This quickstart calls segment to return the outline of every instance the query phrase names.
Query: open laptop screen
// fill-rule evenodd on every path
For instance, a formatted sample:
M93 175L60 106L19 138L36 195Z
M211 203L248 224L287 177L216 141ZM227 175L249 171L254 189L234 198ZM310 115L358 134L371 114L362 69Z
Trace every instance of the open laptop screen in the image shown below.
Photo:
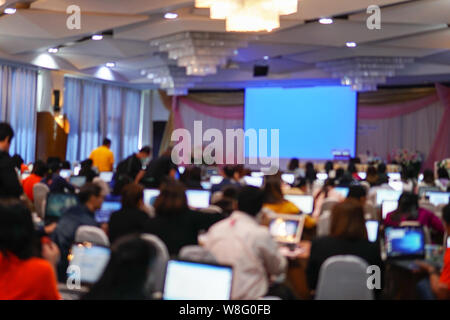
M99 176L104 182L109 183L111 182L114 174L113 172L101 172Z
M385 229L385 238L386 250L388 258L410 258L415 257L420 258L425 255L425 241L424 232L421 227L389 227Z
M279 215L272 219L269 224L269 231L272 236L277 242L284 243L296 243L300 242L301 237L303 229L303 218L299 216L289 215Z
M429 202L435 206L445 205L449 203L450 196L450 192L426 192L426 196L429 197Z
M255 177L245 176L244 179L245 183L250 186L258 187L258 188L262 186L263 184L264 178L262 177Z
M382 202L382 219L385 220L388 214L398 209L398 201L394 200L386 200Z
M398 191L389 189L378 189L376 195L376 202L377 206L381 206L383 201L389 200L393 200L398 201L402 193L402 191Z
M309 214L313 213L314 200L313 196L309 195L285 195L284 198L289 201L293 203L300 209L302 213Z
M154 202L159 195L160 194L160 190L156 189L145 189L144 192L144 202L146 205L150 205L153 206Z
M347 187L336 187L334 190L339 193L345 198L347 197L349 192L349 188Z
M73 194L53 193L49 193L47 198L46 207L45 218L60 218L63 213L68 209L78 204L78 197Z
M78 271L80 276L80 282L84 284L93 284L97 282L101 276L109 261L110 255L110 249L105 247L97 246L87 246L80 244L74 244L71 249L71 253L69 257L70 263L69 262L68 274Z
M86 183L87 178L84 176L71 176L69 182L73 185L80 188Z
M104 201L100 210L96 211L95 216L97 222L100 223L108 223L109 220L112 213L121 209L121 202L119 201Z
M210 183L215 184L220 184L222 182L223 178L222 176L218 175L214 175L210 177Z
M295 175L290 173L285 173L284 175L283 173L281 177L284 182L288 184L294 184L295 180Z
M375 220L369 220L365 222L368 238L368 240L371 242L376 242L378 238L379 222Z
M200 209L209 207L210 191L204 190L187 190L186 193L188 204L191 207Z
M61 170L59 174L62 178L67 179L69 179L72 174L72 171L68 169L64 169L62 170Z
M232 267L194 262L175 260L170 260L168 263L165 279L163 299L168 300L229 300L231 297L232 277L233 279Z

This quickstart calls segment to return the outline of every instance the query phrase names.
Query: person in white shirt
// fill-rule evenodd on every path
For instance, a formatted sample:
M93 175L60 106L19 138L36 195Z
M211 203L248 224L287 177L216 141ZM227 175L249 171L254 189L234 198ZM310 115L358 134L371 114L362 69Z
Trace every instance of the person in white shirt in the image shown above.
M246 300L257 299L267 295L273 278L279 276L284 275L287 267L287 260L279 251L278 245L272 238L267 228L259 225L255 217L261 210L263 203L263 194L261 190L254 187L248 186L242 188L238 196L238 210L233 212L230 217L217 223L210 228L207 234L202 235L201 244L214 255L219 263L233 266L234 276L232 290L232 300Z

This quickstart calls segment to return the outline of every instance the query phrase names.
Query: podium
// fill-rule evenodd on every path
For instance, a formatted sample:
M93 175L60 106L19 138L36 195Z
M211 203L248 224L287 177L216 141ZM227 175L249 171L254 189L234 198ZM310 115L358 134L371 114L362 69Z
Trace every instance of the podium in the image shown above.
M37 112L37 125L36 148L36 155L35 159L46 161L50 157L58 157L63 161L66 157L66 152L69 128L66 118L61 118L56 121L54 115L49 112Z

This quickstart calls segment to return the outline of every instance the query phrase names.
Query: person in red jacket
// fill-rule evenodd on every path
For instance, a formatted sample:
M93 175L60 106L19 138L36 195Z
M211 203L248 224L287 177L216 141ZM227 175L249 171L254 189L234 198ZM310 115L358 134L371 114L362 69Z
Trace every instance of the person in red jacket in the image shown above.
M23 187L24 191L28 198L32 201L34 201L34 197L33 190L34 185L38 183L45 177L48 172L48 168L46 164L42 161L41 160L37 160L33 166L33 170L30 176L23 180Z
M38 257L34 249L35 234L31 214L28 209L17 200L0 200L0 300L60 300L61 297L57 289L57 283L55 271L55 267L59 259L59 251L56 245L50 241L43 242L40 255L42 258Z

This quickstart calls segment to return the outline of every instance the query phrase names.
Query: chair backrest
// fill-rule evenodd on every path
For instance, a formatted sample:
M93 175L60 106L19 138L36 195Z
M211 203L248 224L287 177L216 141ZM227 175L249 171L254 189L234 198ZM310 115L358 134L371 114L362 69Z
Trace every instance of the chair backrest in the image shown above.
M323 236L327 236L330 234L331 218L331 212L332 211L328 210L322 213L317 222L317 236L319 237Z
M97 227L91 226L80 226L77 230L75 236L75 242L89 242L95 245L104 246L105 246L109 247L110 243L108 237L103 230Z
M368 276L367 272L368 264L362 259L356 256L350 255L339 255L328 258L322 265L320 269L319 278L315 300L373 300L374 298L373 292L368 288L367 284Z
M95 177L93 180L93 183L97 185L102 189L102 193L104 196L108 196L110 193L110 189L107 183L99 177Z
M339 203L339 202L333 199L325 199L322 205L321 210L321 215L326 211L331 211L335 205Z
M49 187L46 184L42 183L36 183L33 187L33 191L34 203L35 209L38 215L41 219L44 219L45 213L45 208L43 205L47 198L47 196L50 191Z
M364 207L364 212L366 221L367 220L379 220L378 214L377 213L377 209L370 203L366 203Z
M183 260L195 261L196 262L210 263L215 264L213 263L218 263L216 259L213 254L203 247L196 245L189 245L182 248L179 253L179 258Z
M155 235L147 234L142 234L141 238L152 244L156 248L157 252L157 256L146 284L146 291L156 299L160 299L162 296L164 285L166 270L169 259L170 259L168 250L166 246L162 240Z

